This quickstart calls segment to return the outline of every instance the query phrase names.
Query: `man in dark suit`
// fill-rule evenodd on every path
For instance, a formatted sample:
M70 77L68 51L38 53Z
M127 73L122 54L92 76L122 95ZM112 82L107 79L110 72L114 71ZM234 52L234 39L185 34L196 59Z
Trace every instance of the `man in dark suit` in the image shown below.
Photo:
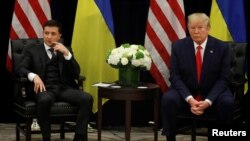
M209 35L208 35L210 27L209 17L203 13L195 13L188 16L188 30L191 35L172 44L171 60L170 77L171 85L167 92L162 96L162 110L163 130L162 134L167 136L167 141L175 141L176 119L177 114L181 109L185 108L197 116L201 115L210 110L214 110L218 116L217 122L223 126L229 125L232 116L234 105L234 100L228 86L229 85L230 67L230 60L229 47L223 42Z
M50 137L51 131L49 113L50 115L50 109L53 103L58 100L68 102L72 104L77 105L79 109L78 115L76 121L76 127L74 141L87 141L87 130L88 120L91 114L93 100L92 96L78 89L75 79L79 76L80 72L80 68L78 64L74 58L72 51L67 48L61 43L59 41L61 38L62 28L60 23L54 20L49 20L44 24L43 29L43 34L44 44L37 46L26 48L22 61L20 68L20 74L27 76L30 81L34 83L34 87L35 97L37 101L38 117L38 122L41 128L43 139L43 141L50 141Z

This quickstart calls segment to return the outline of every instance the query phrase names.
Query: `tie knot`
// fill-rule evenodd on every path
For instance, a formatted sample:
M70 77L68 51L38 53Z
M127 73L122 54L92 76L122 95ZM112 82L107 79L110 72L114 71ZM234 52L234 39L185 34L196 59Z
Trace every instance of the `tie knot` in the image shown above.
M49 48L51 49L47 49L52 53L54 52L54 49L53 48Z
M55 49L52 48L48 49L50 52L52 57L51 58L51 59L55 59L56 57L56 53L55 55L54 50Z
M199 50L203 48L201 46L197 46L197 50Z

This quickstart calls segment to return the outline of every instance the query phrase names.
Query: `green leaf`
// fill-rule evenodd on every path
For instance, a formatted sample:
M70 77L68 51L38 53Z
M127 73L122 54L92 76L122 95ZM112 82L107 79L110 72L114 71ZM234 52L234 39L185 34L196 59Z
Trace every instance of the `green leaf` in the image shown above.
M144 52L145 48L145 47L141 45L138 45L139 47L138 46L139 50L143 50Z
M130 46L130 44L128 43L126 43L121 45L125 48L129 48Z
M136 59L144 58L144 54L140 51L137 51L136 55L135 53Z

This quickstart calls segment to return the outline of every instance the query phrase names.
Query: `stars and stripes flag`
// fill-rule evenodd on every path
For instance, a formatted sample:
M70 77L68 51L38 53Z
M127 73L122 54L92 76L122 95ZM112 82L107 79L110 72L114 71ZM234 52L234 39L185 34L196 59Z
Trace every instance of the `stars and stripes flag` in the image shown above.
M169 76L170 65L171 47L172 42L182 38L186 37L186 25L185 18L184 5L183 0L151 0L148 15L145 39L145 47L150 53L152 57L153 61L150 72L151 72L152 76L163 92L165 92L170 85Z
M10 41L11 39L30 38L42 38L43 34L43 29L42 25L48 20L51 19L50 0L15 0L14 10L13 14L11 27L10 32L9 44L7 57L6 62L6 67L9 72L12 72L12 63L11 54Z

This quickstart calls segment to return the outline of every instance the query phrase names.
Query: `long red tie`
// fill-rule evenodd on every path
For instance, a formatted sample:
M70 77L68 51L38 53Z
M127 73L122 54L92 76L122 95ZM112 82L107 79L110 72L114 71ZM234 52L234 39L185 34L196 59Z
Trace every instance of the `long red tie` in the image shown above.
M202 47L200 46L197 47L196 58L196 66L197 76L198 84L200 81L201 72L202 66L202 60L201 51ZM195 97L195 99L199 101L202 100L201 95L198 93Z
M201 51L202 47L200 46L197 47L196 58L196 63L197 77L198 83L200 80L200 78L202 66L202 60Z

